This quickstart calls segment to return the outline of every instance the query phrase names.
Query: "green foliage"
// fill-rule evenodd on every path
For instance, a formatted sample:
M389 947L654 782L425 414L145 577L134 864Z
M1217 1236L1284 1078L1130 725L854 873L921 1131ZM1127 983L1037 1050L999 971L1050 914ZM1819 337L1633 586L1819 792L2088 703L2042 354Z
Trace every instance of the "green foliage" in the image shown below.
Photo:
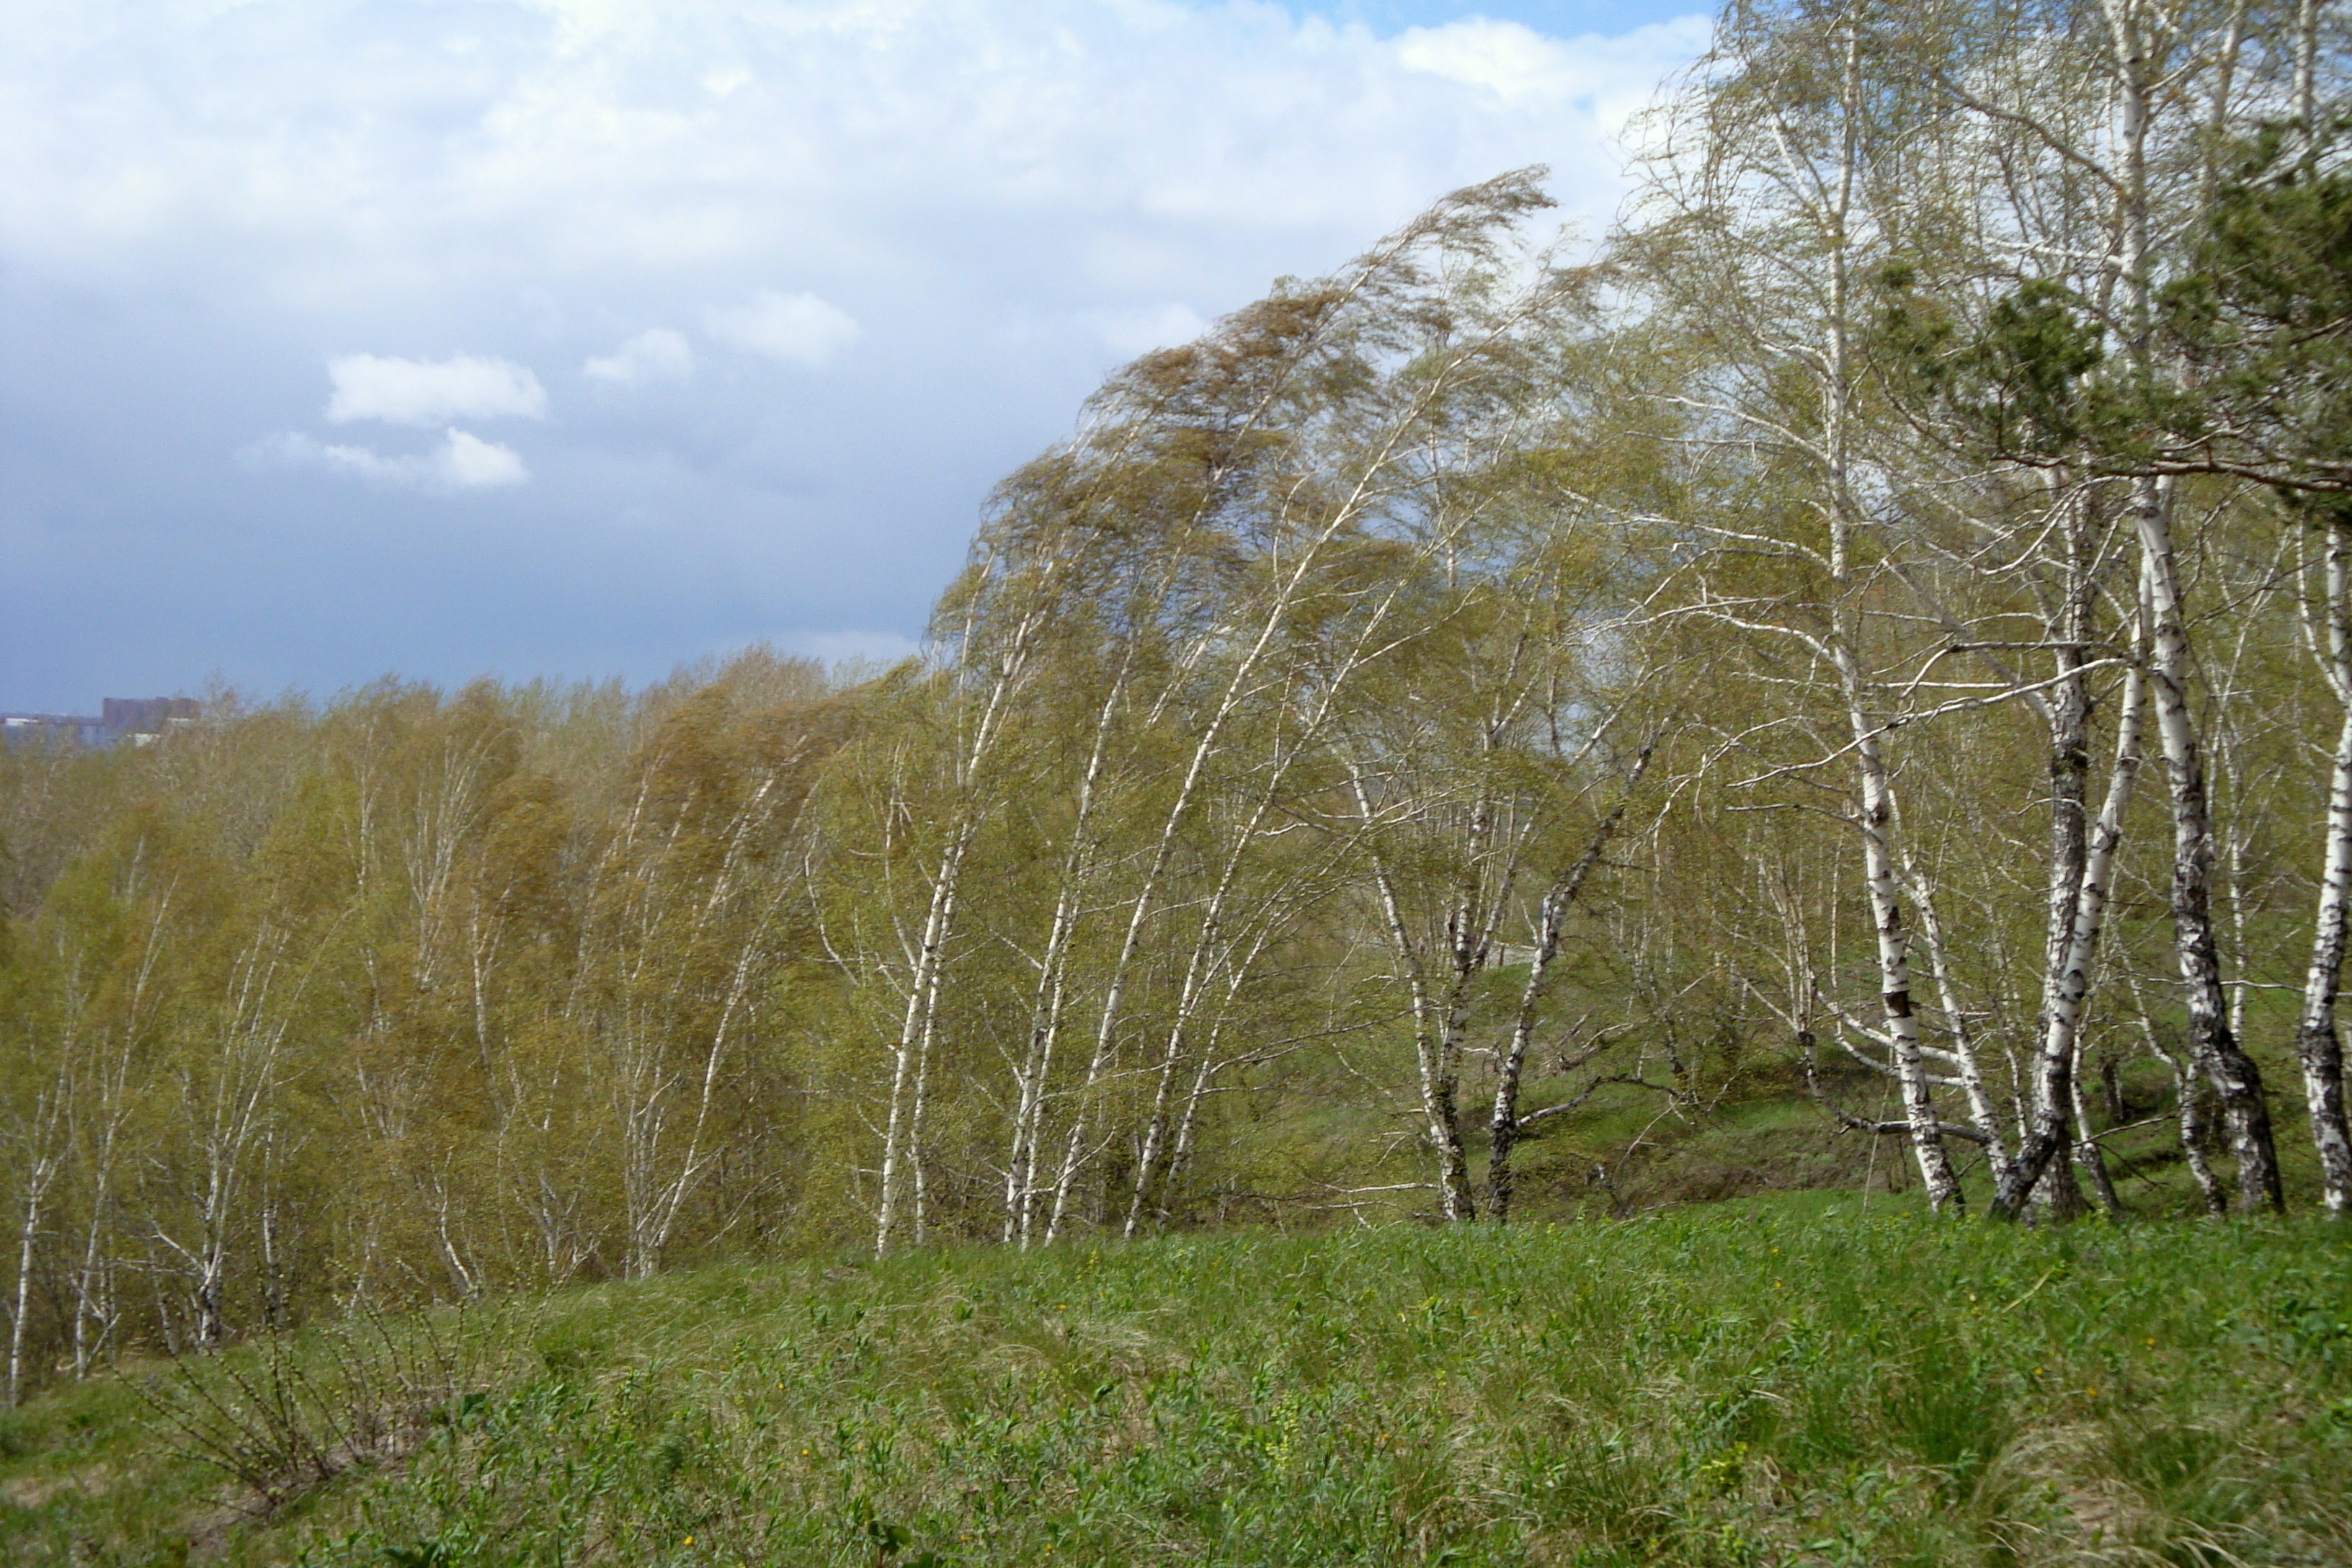
M207 721L149 748L97 757L9 749L6 805L47 875L16 886L0 974L0 1173L26 1228L5 1310L19 1391L58 1371L83 1375L127 1353L200 1347L350 1306L655 1267L663 1253L754 1222L787 1226L793 1204L776 1134L792 1122L793 1079L767 1029L807 939L782 863L811 775L849 721L814 668L756 652L639 696L476 685L453 696L387 682L313 711L216 703ZM68 808L68 790L90 789L100 809Z
M2316 128L2285 121L2264 125L2232 149L2235 159L2203 216L2190 270L2167 287L2160 300L2166 326L2200 377L2193 395L2183 398L2185 436L2201 438L2307 505L2340 509L2352 484L2352 168L2346 167L2344 139L2352 123L2338 118Z
M1883 308L1882 336L1894 352L1897 368L1928 395L1941 400L1981 450L2032 464L2081 458L2095 440L2116 434L2112 394L2093 380L2106 358L2103 329L2071 289L2053 279L2030 279L1994 300L1979 330L1957 344L1952 321L1930 315L1906 297L1915 274L1906 265L1889 264L1880 280L1895 300Z

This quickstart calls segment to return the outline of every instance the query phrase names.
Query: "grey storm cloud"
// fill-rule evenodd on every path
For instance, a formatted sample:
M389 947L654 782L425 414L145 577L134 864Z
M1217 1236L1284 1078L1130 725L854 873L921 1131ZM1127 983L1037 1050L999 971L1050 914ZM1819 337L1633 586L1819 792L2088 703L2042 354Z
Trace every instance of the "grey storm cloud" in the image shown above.
M0 532L13 565L0 609L0 707L60 706L198 685L214 670L246 687L330 689L386 671L449 681L475 673L656 676L676 661L761 637L818 654L908 647L996 478L1067 429L1080 398L1113 365L1248 301L1276 276L1328 269L1450 187L1545 161L1568 218L1597 231L1622 188L1612 137L1707 37L1697 16L1587 36L1429 7L1426 26L1341 22L1244 0L866 0L791 5L737 0L178 0L152 5L19 0L0 85Z

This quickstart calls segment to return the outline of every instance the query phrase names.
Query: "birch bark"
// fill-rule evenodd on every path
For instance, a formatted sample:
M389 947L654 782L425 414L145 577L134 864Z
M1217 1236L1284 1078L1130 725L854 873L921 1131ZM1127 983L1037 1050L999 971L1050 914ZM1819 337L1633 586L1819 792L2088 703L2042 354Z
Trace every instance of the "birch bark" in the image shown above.
M1003 641L988 647L989 677L978 710L956 763L953 813L930 886L924 922L912 959L901 1025L890 1051L891 1079L880 1166L874 1249L877 1258L889 1252L908 1202L908 1163L919 1157L930 1058L938 1037L942 977L949 942L954 931L965 862L991 803L986 796L995 746L1013 703L1032 675L1036 646L1053 616L1053 591L1068 563L1050 556Z
M2330 762L2322 874L2296 1037L2306 1105L2320 1163L2325 1210L2335 1218L2352 1216L2352 1135L2347 1135L2342 1052L2336 1017L2352 900L2352 523L2338 516L2329 525L2322 569L2325 639L2314 638L2323 674L2344 711Z
M2191 664L2174 531L2172 482L2150 472L2130 479L2130 510L2146 572L2151 650L2149 682L2167 771L2174 833L2171 902L2175 951L2189 1015L2192 1055L2220 1093L2238 1168L2239 1206L2248 1212L2284 1206L2267 1102L2259 1069L2231 1032L2211 910L2214 838L2201 748L2189 689ZM2153 229L2147 152L2155 85L2165 70L2158 38L2166 22L2145 0L2103 0L2116 99L2118 272L2125 311L2124 353L2137 374L2153 378Z
M2065 944L2050 966L2054 982L2045 997L2032 1079L2032 1119L2015 1161L1996 1187L1990 1212L1996 1217L2014 1217L2066 1144L2076 1099L2074 1079L2083 1015L2105 923L2116 853L2122 842L2125 819L2141 763L2141 739L2151 679L2137 660L2127 672L2118 715L2115 755L2100 815L2084 844L2079 874L2064 908Z
M1884 722L1872 711L1862 666L1859 597L1853 554L1857 513L1852 472L1851 431L1854 374L1851 362L1849 230L1861 161L1862 43L1857 26L1848 23L1842 43L1840 152L1832 184L1822 193L1829 278L1822 374L1822 444L1827 460L1822 505L1830 527L1830 606L1828 645L1852 740L1864 879L1873 922L1885 1028L1891 1038L1913 1150L1931 1208L1959 1206L1964 1198L1943 1142L1921 1051L1895 851L1894 789L1883 746Z
M1487 1217L1497 1225L1507 1223L1516 1179L1514 1157L1517 1142L1534 1118L1521 1119L1517 1101L1527 1058L1549 988L1569 916L1591 875L1599 865L1655 753L1654 736L1640 749L1612 805L1595 828L1582 853L1548 886L1537 908L1537 938L1527 979L1520 990L1509 1039L1497 1067L1496 1093L1489 1121L1489 1162L1487 1182Z

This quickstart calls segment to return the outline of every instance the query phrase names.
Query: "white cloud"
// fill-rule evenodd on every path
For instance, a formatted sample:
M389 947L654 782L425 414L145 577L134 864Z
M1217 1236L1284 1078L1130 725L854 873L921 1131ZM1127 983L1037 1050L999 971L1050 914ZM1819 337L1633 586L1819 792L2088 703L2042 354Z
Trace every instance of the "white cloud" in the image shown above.
M667 381L685 381L692 375L695 362L691 346L684 334L668 329L651 329L630 338L609 355L589 357L582 371L589 378L625 387Z
M1588 77L1569 45L1545 37L1521 24L1473 17L1436 27L1410 29L1398 39L1397 58L1407 67L1491 91L1507 104L1572 94Z
M456 489L472 489L519 484L528 479L530 474L518 453L502 444L486 441L454 426L446 432L444 447L427 459L436 479Z
M1655 90L1664 60L1694 56L1705 47L1711 29L1706 17L1695 16L1639 29L1622 37L1562 39L1547 37L1519 23L1472 16L1436 26L1408 28L1394 40L1396 58L1402 66L1488 93L1506 110L1521 110L1591 105L1601 121L1616 128Z
M324 414L331 422L376 420L397 425L428 426L454 418L546 417L548 406L546 393L533 372L510 361L462 355L436 362L362 354L331 359L327 366L334 389Z
M390 666L447 679L484 668L654 674L739 625L919 629L994 480L1058 437L1109 364L1259 297L1274 277L1328 272L1449 189L1545 161L1565 218L1600 234L1625 186L1613 139L1662 78L1706 45L1706 19L1571 39L1469 20L1403 33L1330 16L1577 16L1570 5L1384 0L467 0L465 5L13 0L0 57L1 404L43 439L11 449L0 533L56 541L35 597L0 595L0 625L43 626L39 658L77 681L131 645L181 647L200 675L232 632L256 651L233 670L262 685L362 679ZM319 483L236 484L220 455L280 425L305 429L255 458L359 482L492 499L503 531L457 530L435 570L385 574L378 542L313 528ZM436 358L338 363L337 414L412 426L297 420L274 409L318 406L315 344ZM551 401L529 364L584 405L525 455L493 444ZM828 364L822 376L719 374L755 353ZM364 615L322 601L315 583L356 580L364 559L374 602ZM453 388L446 355L461 345L493 370L479 389ZM167 517L181 555L116 545ZM690 339L683 357L642 335L651 326ZM41 621L64 601L115 608ZM308 615L325 629L306 644L286 630ZM185 591L199 568L221 591Z
M1706 44L1707 20L1697 15L1612 37L1549 38L1518 24L1472 17L1391 36L1255 0L1184 6L1143 0L484 0L467 8L466 52L454 52L434 9L247 6L233 21L36 1L52 25L22 28L0 67L0 253L84 262L152 241L248 242L263 286L299 297L383 302L433 285L503 286L695 262L747 283L779 268L837 300L836 278L944 260L984 287L1020 283L1038 258L1082 253L1088 236L1138 216L1233 224L1288 235L1377 234L1446 188L1544 158L1591 217L1613 197L1617 174L1601 145L1662 76Z
M846 312L805 290L788 295L762 289L748 308L710 310L707 317L712 334L736 346L783 363L815 368L823 366L839 351L860 335L860 326Z
M1080 318L1098 342L1115 353L1131 358L1155 349L1180 346L1200 337L1210 324L1188 304L1174 302L1153 307L1126 310L1098 310L1083 312Z
M301 432L281 433L247 448L239 457L248 467L309 468L350 475L383 487L444 494L521 484L530 477L520 457L511 448L451 426L446 431L442 445L429 453L387 457L363 446L323 443Z

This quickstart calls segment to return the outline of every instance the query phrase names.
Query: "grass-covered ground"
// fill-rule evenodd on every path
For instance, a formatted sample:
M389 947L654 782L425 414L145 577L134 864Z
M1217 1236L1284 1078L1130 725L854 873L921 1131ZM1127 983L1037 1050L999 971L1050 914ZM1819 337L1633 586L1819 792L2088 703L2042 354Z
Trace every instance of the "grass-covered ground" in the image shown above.
M2082 1226L2059 1233L1935 1223L1889 1204L1797 1196L1624 1222L1444 1231L1403 1226L1307 1238L1230 1236L1022 1255L989 1249L909 1256L862 1269L740 1267L577 1290L459 1322L358 1324L278 1352L250 1346L152 1384L160 1415L130 1377L65 1391L15 1414L0 1430L0 1560L13 1564L218 1562L340 1563L961 1564L2352 1563L2352 1239L2320 1224ZM324 1483L281 1475L288 1500L255 1521L225 1505L257 1503L190 1456L203 1421L253 1434L248 1464L280 1427L306 1423L330 1469L372 1448ZM467 1385L413 1425L397 1385L438 1368ZM376 1407L385 1436L317 1414L304 1389ZM241 1403L276 1376L295 1411L275 1426Z

